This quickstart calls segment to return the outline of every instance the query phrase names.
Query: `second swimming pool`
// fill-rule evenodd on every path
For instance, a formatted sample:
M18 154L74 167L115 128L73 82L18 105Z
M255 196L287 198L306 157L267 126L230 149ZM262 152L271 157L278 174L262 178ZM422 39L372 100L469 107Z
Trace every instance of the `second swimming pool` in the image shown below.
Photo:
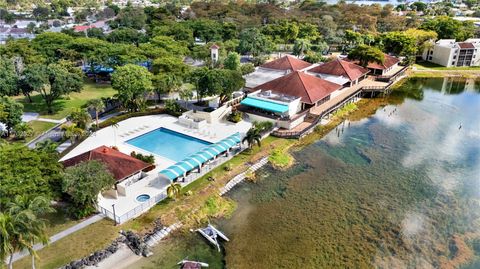
M197 152L206 146L211 144L211 143L164 128L160 128L126 141L126 143L157 155L162 156L177 162L182 160L188 156Z

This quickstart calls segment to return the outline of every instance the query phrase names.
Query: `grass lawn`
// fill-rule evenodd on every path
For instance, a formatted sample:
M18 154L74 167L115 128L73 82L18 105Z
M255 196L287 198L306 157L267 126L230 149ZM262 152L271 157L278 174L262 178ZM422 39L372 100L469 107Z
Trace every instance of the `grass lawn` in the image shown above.
M90 225L44 248L37 252L39 256L36 263L37 268L48 269L53 269L58 268L74 260L88 255L95 251L103 248L110 244L112 240L116 238L119 234L120 226L113 226L113 222L110 220L103 220ZM31 268L31 257L28 256L14 263L14 268L19 269L26 269Z
M415 67L419 70L476 70L480 71L480 67L476 66L472 67L445 67L434 63L428 62L421 62L413 65Z
M46 105L39 93L32 96L33 103L29 103L27 98L23 96L19 96L15 97L16 100L21 102L24 106L24 111L29 112L35 112L40 113L40 116L44 118L56 119L60 119L64 118L71 113L73 109L82 107L88 100L101 98L104 97L112 97L116 92L109 84L97 84L85 81L82 92L76 92L72 93L60 99L55 101L53 106L54 114L48 115Z
M27 123L33 130L33 134L32 136L27 138L28 142L29 141L39 135L48 130L56 125L56 123L47 122L34 120Z

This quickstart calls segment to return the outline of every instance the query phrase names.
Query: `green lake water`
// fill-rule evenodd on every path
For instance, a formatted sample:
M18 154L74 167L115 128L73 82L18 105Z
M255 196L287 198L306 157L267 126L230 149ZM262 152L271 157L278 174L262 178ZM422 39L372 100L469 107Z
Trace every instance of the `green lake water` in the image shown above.
M154 250L155 255L136 264L136 268L174 268L175 263L185 258L208 262L211 268L436 268L461 265L465 269L480 268L480 80L440 79L410 79L388 97L390 105L378 109L374 115L355 122L346 121L319 141L293 153L297 163L285 172L266 167L257 173L258 183L242 183L228 195L239 204L231 219L211 220L230 237L231 241L225 244L223 253L219 253L196 233L178 234L168 239Z

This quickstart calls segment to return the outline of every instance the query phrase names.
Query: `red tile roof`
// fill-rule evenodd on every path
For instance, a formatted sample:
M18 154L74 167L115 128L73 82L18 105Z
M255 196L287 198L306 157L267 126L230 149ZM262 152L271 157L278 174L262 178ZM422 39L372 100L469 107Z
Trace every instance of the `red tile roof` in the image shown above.
M386 54L385 53L384 62L383 64L375 62L369 62L367 66L367 68L374 69L380 69L382 70L387 69L400 62L400 60L396 57ZM356 61L351 61L357 63L359 63Z
M461 49L474 49L475 47L472 43L464 42L459 42L458 44Z
M212 49L219 49L220 47L218 45L214 44L209 48Z
M85 161L96 160L101 162L105 164L107 168L114 176L117 181L121 180L140 171L145 170L154 166L144 162L140 160L123 153L117 150L104 146L99 147L76 156L66 160L62 162L65 167L73 166Z
M82 32L87 30L91 28L95 28L95 26L93 25L76 25L78 26L74 26L74 31L77 32Z
M326 74L338 76L343 76L353 81L361 77L369 72L369 70L358 65L352 62L347 61L340 59L336 59L336 60L329 62L323 64L315 67L307 71L322 74Z
M313 104L327 96L336 90L341 89L342 86L317 77L302 72L296 71L284 76L255 87L254 90L268 90L292 96L301 97L301 101L309 104Z
M303 69L307 67L311 66L311 64L305 61L299 59L290 55L286 55L286 56L280 58L266 63L262 65L261 66L261 67L278 70L285 70L295 71Z

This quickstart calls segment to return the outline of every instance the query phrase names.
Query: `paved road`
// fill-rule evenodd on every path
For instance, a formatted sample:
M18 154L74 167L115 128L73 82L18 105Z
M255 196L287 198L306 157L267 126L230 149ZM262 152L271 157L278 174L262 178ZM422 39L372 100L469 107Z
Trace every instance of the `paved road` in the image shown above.
M50 237L49 242L50 243L56 242L57 241L71 234L84 228L89 225L99 221L105 217L101 214L97 214L69 228L54 235ZM21 251L23 252L18 252L13 255L13 260L14 262L24 257L29 255L28 251ZM45 246L42 244L35 244L33 248L36 250L40 250Z

